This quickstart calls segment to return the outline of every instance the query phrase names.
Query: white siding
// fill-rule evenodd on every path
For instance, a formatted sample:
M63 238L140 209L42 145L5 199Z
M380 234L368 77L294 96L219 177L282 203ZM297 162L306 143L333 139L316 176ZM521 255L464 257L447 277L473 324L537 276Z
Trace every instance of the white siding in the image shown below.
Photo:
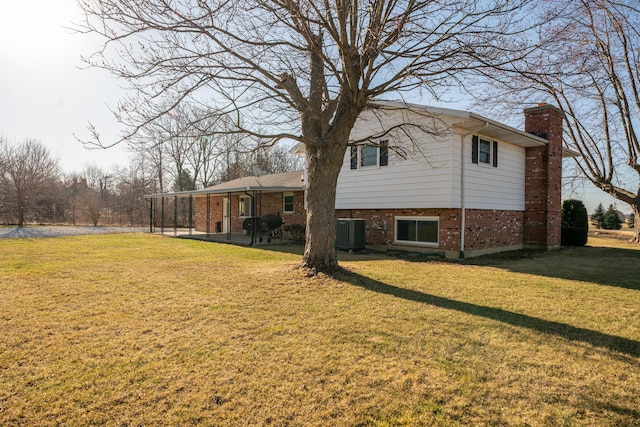
M350 149L346 153L337 186L336 209L375 209L449 207L452 193L450 186L451 177L450 168L453 135L440 120L409 113L405 110L379 113L375 116L366 115L358 122L351 138L355 139L381 134L384 126L389 128L401 123L409 122L413 125L402 131L392 132L378 139L389 139L389 165L363 168L356 170L350 170ZM438 137L428 135L417 127L437 128ZM403 158L393 151L395 146L404 149L407 158Z
M455 208L461 207L461 161L465 169L465 208L473 209L524 210L524 177L525 149L503 141L498 141L498 168L485 164L474 164L471 157L472 135L464 137L464 146L461 154L461 135L452 132L447 118L435 119L411 113L407 109L377 113L366 112L355 126L352 140L378 135L400 123L413 123L411 127L405 129L410 135L402 131L392 131L376 140L389 139L389 166L379 166L350 170L350 149L345 155L337 186L336 209L343 209ZM395 145L404 148L408 155L403 159L392 150ZM436 136L428 134L419 129L419 125L438 129Z
M468 136L465 140L464 150L465 174L465 207L469 209L516 210L524 210L525 174L525 149L521 147L498 140L498 167L480 163L476 164L472 163L471 155L472 145L472 137Z

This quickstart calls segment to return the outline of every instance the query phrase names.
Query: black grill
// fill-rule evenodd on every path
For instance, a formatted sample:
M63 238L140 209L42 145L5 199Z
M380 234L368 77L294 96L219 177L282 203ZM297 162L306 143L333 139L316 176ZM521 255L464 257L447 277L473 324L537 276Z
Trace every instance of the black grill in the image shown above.
M260 231L271 231L280 228L283 222L281 217L278 215L268 214L258 219L260 226Z
M268 214L261 217L252 217L246 218L243 222L242 228L249 234L255 226L257 234L259 235L259 241L262 242L265 235L269 244L273 238L281 236L281 228L283 221L280 215Z

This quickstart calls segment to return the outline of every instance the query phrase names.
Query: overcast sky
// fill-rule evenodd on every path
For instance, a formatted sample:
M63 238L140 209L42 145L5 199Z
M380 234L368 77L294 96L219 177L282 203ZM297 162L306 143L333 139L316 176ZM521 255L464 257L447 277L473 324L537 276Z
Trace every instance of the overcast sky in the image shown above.
M89 134L86 129L89 121L96 125L105 141L116 141L120 129L107 106L115 107L123 93L115 80L102 70L94 69L82 69L81 55L87 56L100 47L99 40L93 37L71 33L67 28L82 16L75 0L0 0L0 135L12 141L22 141L28 138L41 140L54 155L59 155L63 169L67 171L81 170L86 164L95 164L107 168L115 164L128 165L129 154L124 146L106 150L87 150L73 135L88 138Z
M114 108L125 93L106 71L97 69L83 69L82 56L87 56L101 47L100 40L92 36L74 34L66 28L79 21L82 13L74 0L0 0L0 135L12 141L22 141L27 138L37 139L47 145L53 154L59 156L64 171L79 171L89 164L94 164L107 169L117 164L123 166L128 164L130 156L125 145L105 150L88 150L73 136L88 139L87 124L91 122L96 125L104 142L116 142L121 129L107 106ZM615 201L588 183L575 193L563 195L584 200L590 213L600 201L606 206ZM619 203L618 207L625 212L631 212L627 205ZM449 108L460 108L453 105L443 105Z

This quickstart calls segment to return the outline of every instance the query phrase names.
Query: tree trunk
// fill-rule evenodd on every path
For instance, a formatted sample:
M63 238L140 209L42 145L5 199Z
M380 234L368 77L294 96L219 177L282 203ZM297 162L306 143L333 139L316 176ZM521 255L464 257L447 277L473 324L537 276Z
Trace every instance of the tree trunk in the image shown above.
M25 217L25 210L24 206L20 203L19 202L18 211L18 228L20 228L24 227Z
M309 274L316 274L321 272L330 274L338 269L335 245L336 228L335 205L337 180L342 164L347 145L346 137L344 141L320 146L306 146L307 166L306 199L307 211L305 251L300 267L309 270Z
M18 219L18 225L17 223L18 228L24 227L25 218L26 204L25 198L20 188L16 185L17 189L16 194L16 199Z
M630 241L630 243L640 243L640 220L639 216L640 212L640 204L635 204L637 205L631 205L634 216L634 232L633 237Z

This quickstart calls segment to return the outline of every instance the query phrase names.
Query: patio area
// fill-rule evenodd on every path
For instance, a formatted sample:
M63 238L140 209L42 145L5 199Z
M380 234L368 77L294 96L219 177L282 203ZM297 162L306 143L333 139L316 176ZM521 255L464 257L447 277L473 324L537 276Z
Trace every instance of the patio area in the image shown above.
M256 177L245 177L198 190L144 195L149 204L149 232L168 236L237 244L248 246L276 243L303 241L306 216L304 201L304 184L302 171L295 171Z
M213 242L233 244L245 246L251 246L275 244L290 243L293 241L287 239L283 239L281 230L275 230L268 232L256 232L255 236L245 233L222 233L198 231L192 228L171 227L173 228L157 228L150 233L171 237L183 238Z

